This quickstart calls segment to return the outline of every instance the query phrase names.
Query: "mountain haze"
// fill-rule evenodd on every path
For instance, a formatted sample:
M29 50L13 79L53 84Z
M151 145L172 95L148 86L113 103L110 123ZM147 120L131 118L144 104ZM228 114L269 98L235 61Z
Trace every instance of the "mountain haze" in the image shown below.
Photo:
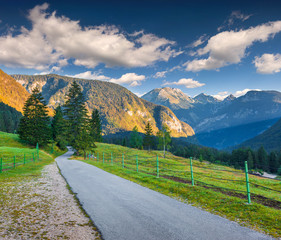
M244 147L250 147L253 149L257 149L262 146L269 152L274 151L280 151L281 149L281 120L280 118L277 122L265 131L259 135L240 144L236 146L235 147L235 148Z
M105 134L132 130L134 126L137 126L140 132L144 132L145 125L149 121L151 122L154 134L161 128L162 124L167 124L172 131L172 136L177 137L185 137L194 135L193 129L187 124L178 120L174 113L169 108L149 102L138 97L127 89L119 85L112 83L103 81L80 79L51 74L47 75L38 75L34 76L24 75L12 75L16 80L30 92L36 87L39 87L49 107L55 108L56 106L65 104L66 95L72 82L75 80L82 88L83 93L86 98L86 105L90 113L95 107L100 112L103 124L103 130Z

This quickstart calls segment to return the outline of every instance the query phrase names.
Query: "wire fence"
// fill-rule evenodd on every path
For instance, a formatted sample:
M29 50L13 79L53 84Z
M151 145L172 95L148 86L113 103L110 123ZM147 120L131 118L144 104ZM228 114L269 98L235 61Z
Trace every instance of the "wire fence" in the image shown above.
M89 160L93 160L100 163L113 165L121 168L143 173L154 176L158 178L164 178L186 184L219 190L225 194L227 190L228 195L241 197L246 199L249 204L251 203L251 195L255 200L264 201L261 199L271 200L276 205L277 203L277 208L281 209L281 181L275 178L276 184L263 181L266 177L259 176L249 179L248 165L246 160L244 170L234 170L222 168L212 165L209 167L198 161L195 161L191 158L187 161L180 162L170 159L161 158L157 156L149 157L144 157L130 154L121 154L115 155L112 153L97 153L94 155L89 155ZM265 186L261 184L267 184L270 186ZM268 180L272 179L266 178Z
M0 157L0 173L13 169L14 169L18 166L27 164L33 162L39 161L39 150L37 149L32 153L28 154L24 154L20 156L16 155L15 155L12 157L6 157L4 156Z

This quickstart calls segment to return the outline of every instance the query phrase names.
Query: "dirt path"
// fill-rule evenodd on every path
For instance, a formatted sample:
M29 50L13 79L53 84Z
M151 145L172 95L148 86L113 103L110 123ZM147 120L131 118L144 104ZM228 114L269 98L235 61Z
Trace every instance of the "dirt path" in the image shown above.
M26 181L17 183L13 182L6 183L0 186L0 190L3 197L0 200L1 205L0 214L0 239L71 239L75 240L79 239L100 239L100 235L95 229L87 217L83 213L74 197L68 189L64 179L60 174L56 164L54 163L45 167L42 172L42 177L33 181Z

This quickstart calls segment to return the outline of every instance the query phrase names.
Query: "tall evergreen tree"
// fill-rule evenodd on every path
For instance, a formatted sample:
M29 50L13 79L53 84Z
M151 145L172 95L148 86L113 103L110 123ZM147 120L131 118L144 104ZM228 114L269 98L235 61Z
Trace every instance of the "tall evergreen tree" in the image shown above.
M46 104L43 97L38 88L35 88L30 96L27 100L24 106L24 112L23 116L20 120L18 131L20 138L34 145L38 144L43 145L47 144L52 138L51 131L50 117L48 116L48 112Z
M139 150L142 146L143 142L143 140L138 131L138 129L136 125L133 129L132 133L131 131L129 142L130 140L130 147L135 148L139 148Z
M74 147L75 141L75 139L82 133L80 133L85 126L88 125L89 121L88 112L86 108L85 101L85 99L83 95L81 87L74 81L71 85L71 86L67 95L67 100L64 106L64 114L67 124L67 137L70 144ZM84 133L88 131L83 131Z
M145 136L143 142L144 146L148 148L149 151L153 143L153 139L152 134L153 132L150 122L148 122L145 128Z
M162 130L160 130L157 132L158 142L158 146L160 149L163 148L163 155L165 159L165 157L167 148L170 146L171 140L170 131L168 127L169 126L163 125L162 128Z
M257 160L258 164L258 168L265 170L263 171L268 171L268 167L267 154L263 146L261 146L258 150L257 154L258 162Z
M248 150L248 158L247 156L248 169L253 169L254 165L254 163L253 154L251 150Z
M86 156L86 152L92 152L96 146L95 145L91 138L90 131L90 120L88 116L88 112L86 108L85 101L82 91L81 87L74 81L71 85L69 92L67 96L67 100L64 106L64 116L66 120L67 124L67 139L70 144L77 150L78 154L83 150L84 159Z
M58 106L55 110L55 114L52 121L52 132L54 141L56 142L59 148L64 149L65 149L67 144L66 137L66 122L64 118L63 117L63 112L61 106Z
M102 130L101 121L99 113L97 109L96 109L92 112L92 116L90 122L90 134L93 141L98 142L102 142Z
M271 152L269 156L269 171L272 173L276 173L278 169L279 164L278 163L278 157L276 153L275 152Z

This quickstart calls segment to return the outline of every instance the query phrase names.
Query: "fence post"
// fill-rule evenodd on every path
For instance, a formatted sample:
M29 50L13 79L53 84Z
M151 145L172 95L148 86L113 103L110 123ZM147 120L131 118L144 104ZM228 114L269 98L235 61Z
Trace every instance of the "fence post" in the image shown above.
M157 156L157 163L156 161L157 165L157 178L159 178L159 163L158 154Z
M26 162L25 154L24 152L24 166Z
M0 173L2 173L2 163L3 165L2 156L0 159Z
M124 153L122 153L122 166L124 169Z
M38 141L36 147L37 156L37 160L39 160L39 148Z
M113 165L113 156L111 151L111 165Z
M247 192L248 204L251 204L250 189L249 183L248 170L248 165L246 160L245 163L245 169L246 183Z
M103 153L103 165L104 163L104 151Z
M136 169L138 173L138 155L136 155Z
M192 186L194 186L194 181L193 172L192 161L192 157L190 157L190 164L191 176Z
M14 167L15 169L16 160L16 156L14 156Z

